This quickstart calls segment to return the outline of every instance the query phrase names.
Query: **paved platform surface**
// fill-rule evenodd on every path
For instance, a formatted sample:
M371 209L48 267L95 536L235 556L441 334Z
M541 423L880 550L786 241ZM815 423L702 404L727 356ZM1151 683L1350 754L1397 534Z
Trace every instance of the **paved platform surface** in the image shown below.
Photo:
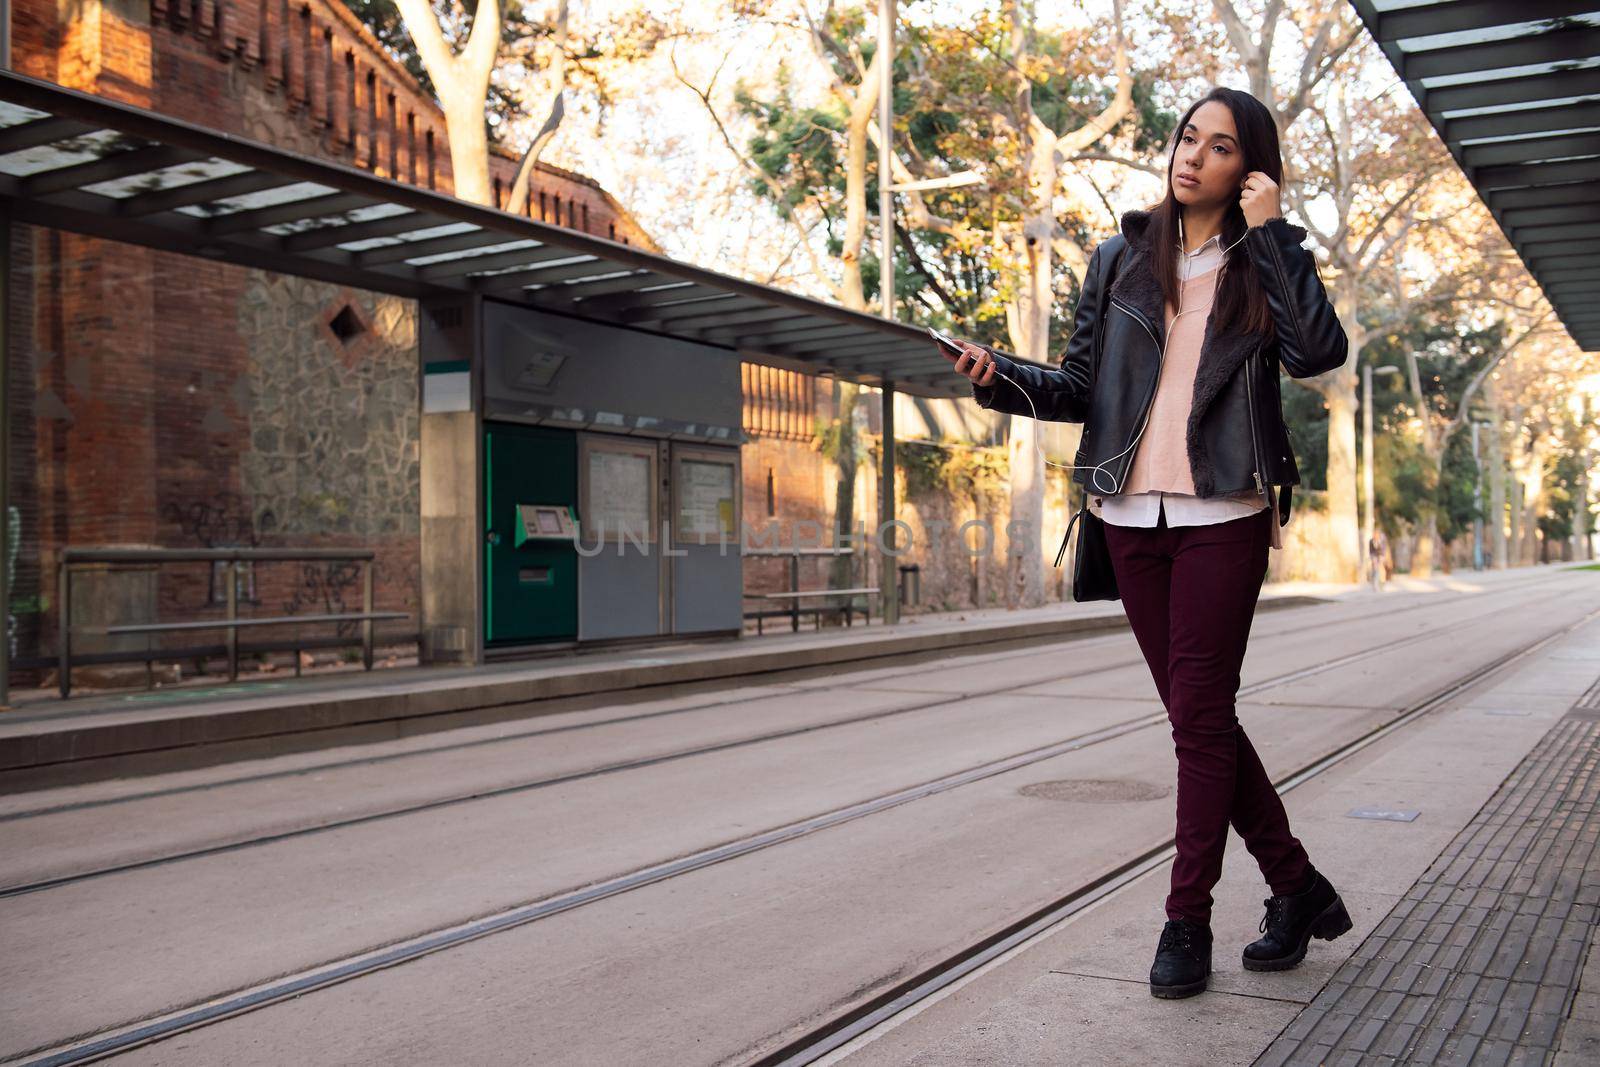
M1545 1064L1560 1050L1556 1063L1600 1063L1600 959L1593 951L1600 904L1600 685L1599 681L1549 732L1277 1040L1256 1061L1257 1067L1329 1063ZM1580 975L1588 990L1578 1004Z
M1207 993L1174 1002L1149 996L1147 974L1161 925L1170 864L1166 864L967 977L945 993L828 1055L823 1064L1018 1067L1022 1065L1254 1065L1540 1064L1563 1067L1600 1063L1600 948L1595 947L1600 887L1600 619L1592 619L1531 657L1284 795L1293 826L1317 864L1338 887L1356 926L1334 943L1314 941L1304 963L1292 971L1263 974L1243 970L1238 950L1255 936L1265 894L1256 865L1237 838L1231 838L1213 913L1214 971ZM1410 821L1353 818L1363 808L1419 813Z

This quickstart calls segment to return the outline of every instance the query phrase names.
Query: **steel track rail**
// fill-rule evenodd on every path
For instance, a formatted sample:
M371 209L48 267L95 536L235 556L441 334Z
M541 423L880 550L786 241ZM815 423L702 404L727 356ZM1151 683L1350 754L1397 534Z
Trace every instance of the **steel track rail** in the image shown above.
M436 799L229 842L0 887L0 900L69 886L114 875L166 866L250 849L450 807L532 791L829 730L930 710L970 699L970 694L958 694L823 723L816 723L582 770ZM1475 623L1478 615L1442 627L1391 641L1290 672L1240 689L1237 695L1240 699L1372 656L1439 637ZM1069 672L994 690L992 695L1117 670L1144 663L1143 658L1130 658L1088 669ZM1105 729L1143 729L1166 722L1165 712L1129 719ZM1024 757L1026 753L991 761L959 773L983 776L982 769ZM1076 745L1077 736L1029 751L1050 751L1062 745ZM1370 620L1359 617L1343 621L1365 622ZM1119 732L1099 739L1112 740Z
M801 1067L812 1063L927 1000L1001 956L1047 934L1051 928L1093 904L1124 889L1144 875L1164 865L1176 855L1174 838L1169 839L1129 860L1104 875L935 964L750 1063L747 1067ZM1280 796L1324 773L1356 753L1422 718L1505 668L1600 616L1597 608L1573 623L1559 628L1476 669L1406 710L1398 717L1310 762L1274 784Z
M241 775L205 782L96 799L58 804L0 814L0 824L55 814L213 790L265 781L306 776L332 770L378 765L453 751L504 744L539 736L592 729L711 709L745 701L745 697L737 697L630 715L620 715L589 722L517 731L492 737L433 746L410 751L310 764L295 768ZM1547 574L1488 590L1481 590L1389 609L1384 615L1388 617L1555 583L1556 579ZM1307 625L1272 631L1270 637L1282 637L1350 622L1367 621L1372 615L1355 613L1348 616L1312 622ZM1109 633L1096 633L1080 637L1067 635L1059 639L1075 648L1092 647L1128 638L1126 628ZM991 659L1036 654L1041 642L1029 642L1026 647L990 654ZM779 675L824 672L829 668L807 667L766 673ZM920 667L881 675L880 681L922 673ZM972 646L980 650L988 644L1013 644L1017 638ZM781 678L764 684L784 685ZM936 654L924 651L910 656L926 656Z

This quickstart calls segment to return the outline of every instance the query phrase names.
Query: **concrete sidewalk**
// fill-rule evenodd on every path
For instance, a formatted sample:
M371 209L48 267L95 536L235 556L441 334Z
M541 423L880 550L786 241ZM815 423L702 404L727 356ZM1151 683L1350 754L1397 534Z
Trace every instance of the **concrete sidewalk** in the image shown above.
M1170 865L1166 864L1008 953L926 1003L821 1060L854 1065L1122 1065L1545 1064L1567 1067L1600 1062L1600 949L1594 948L1600 885L1600 619L1593 619L1470 693L1358 752L1284 796L1297 834L1340 891L1356 927L1333 943L1314 941L1304 963L1287 973L1245 972L1238 951L1257 934L1265 891L1255 862L1232 837L1214 909L1214 971L1208 993L1175 1002L1150 997L1147 976L1161 926ZM1416 814L1411 820L1352 818L1362 808Z

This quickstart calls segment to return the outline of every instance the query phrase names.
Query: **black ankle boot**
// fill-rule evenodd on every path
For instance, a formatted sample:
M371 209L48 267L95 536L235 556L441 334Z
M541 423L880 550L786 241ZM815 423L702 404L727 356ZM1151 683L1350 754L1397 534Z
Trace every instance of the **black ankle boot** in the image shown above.
M1311 936L1330 941L1351 929L1352 923L1341 899L1334 888L1320 872L1313 871L1311 885L1299 894L1273 896L1264 900L1266 912L1259 928L1266 935L1243 949L1243 967L1253 971L1274 971L1292 969L1304 959Z
M1198 994L1207 988L1207 977L1211 972L1212 933L1209 927L1186 919L1167 920L1161 935L1149 978L1151 995L1162 998L1181 998Z

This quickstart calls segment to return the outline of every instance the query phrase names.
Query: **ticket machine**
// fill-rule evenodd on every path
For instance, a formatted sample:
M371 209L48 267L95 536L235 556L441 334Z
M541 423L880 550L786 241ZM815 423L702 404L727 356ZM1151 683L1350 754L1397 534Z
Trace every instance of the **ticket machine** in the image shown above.
M484 302L484 499L488 561L485 570L485 647L564 641L614 641L680 634L739 633L742 625L740 534L742 483L740 464L742 399L737 354L723 349L536 311L524 306Z

